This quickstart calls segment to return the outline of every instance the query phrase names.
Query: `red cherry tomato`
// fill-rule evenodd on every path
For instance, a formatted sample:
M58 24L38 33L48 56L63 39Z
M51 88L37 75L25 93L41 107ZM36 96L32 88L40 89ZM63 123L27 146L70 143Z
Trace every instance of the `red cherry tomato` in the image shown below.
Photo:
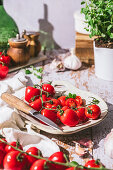
M48 99L46 95L42 95L42 98L43 102L47 101ZM41 97L38 98L41 99Z
M43 109L41 112L42 115L48 118L54 122L56 123L57 119L57 115L53 110Z
M14 141L10 143L9 144L20 149L20 150L24 150L23 149L19 142ZM5 146L5 150L8 154L8 152L15 151L15 149L8 145Z
M52 97L55 93L55 90L53 86L49 84L43 84L42 86L42 90L48 92ZM45 92L45 94L46 94L46 93Z
M8 73L9 69L8 67L2 64L0 64L0 79L2 79L6 77Z
M2 55L1 51L0 53L0 57L1 55L0 60L0 61L7 65L8 66L9 66L11 58L8 56Z
M97 160L96 162L93 158L93 160L90 160L86 162L85 167L92 168L99 168L100 166L100 164Z
M80 96L76 96L75 101L77 106L81 106L83 103L82 98Z
M48 162L47 165L48 168L45 168L46 164L46 160L40 159L36 161L32 164L32 165L30 169L31 170L44 170L49 169L47 170L52 170L54 169L50 169Z
M62 96L57 99L60 100L62 106L66 106L66 96Z
M101 113L100 107L94 104L89 106L85 109L85 113L86 117L93 119L95 119L99 118L99 117Z
M4 159L3 164L4 169L19 170L25 170L26 169L27 159L25 154L22 154L18 151L14 151L7 153Z
M63 152L56 152L50 156L49 159L51 161L57 162L66 163L66 160ZM61 165L53 164L52 165L54 170L55 168L61 170L65 170L66 167Z
M61 114L60 117L60 121L65 125L72 127L77 125L79 121L77 120L79 120L77 114L75 113L76 112L71 109L67 109L64 111L65 112Z
M6 153L5 150L0 150L0 168L3 168L3 161Z
M72 107L76 107L76 104L75 99L71 98L68 98L65 103L66 103L66 106Z
M42 104L41 99L36 99L36 100L30 103L29 102L29 106L30 106L34 109L38 111L40 111L41 107L42 109Z
M25 100L30 103L30 102L34 101L31 99L35 99L34 100L39 98L40 93L40 89L35 88L30 86L28 86L27 88L26 86L25 95Z
M41 155L41 151L35 147L30 147L32 148L29 148L26 152L30 154L40 156ZM36 158L35 158L29 155L26 155L28 160L29 166L29 167L38 159Z
M63 114L65 110L69 109L69 107L67 106L63 106L62 109L61 109L57 112L57 116L59 119L62 114L62 112Z
M59 104L60 107L61 104L59 100L57 99L52 99L46 103L45 104L46 109L47 108L51 108L56 109Z
M77 108L77 110L75 110L76 113L79 119L79 122L84 122L88 120L88 119L85 114L85 108L83 107L79 107L81 108Z
M1 141L0 142L0 150L4 150L4 149L6 145L6 144ZM0 138L4 141L7 142L5 138Z
M76 168L74 167L70 167L70 168L65 169L67 170L76 170ZM79 169L78 168L78 170L79 170Z

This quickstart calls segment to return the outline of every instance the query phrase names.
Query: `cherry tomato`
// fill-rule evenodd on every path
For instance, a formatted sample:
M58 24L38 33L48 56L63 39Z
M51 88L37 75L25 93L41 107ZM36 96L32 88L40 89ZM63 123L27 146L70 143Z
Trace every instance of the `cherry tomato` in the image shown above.
M76 96L75 101L77 106L81 106L83 103L82 98L80 96Z
M72 127L77 125L79 121L77 120L79 120L77 114L75 113L76 112L71 109L67 109L64 111L65 112L61 114L60 117L60 121L65 125Z
M0 61L7 65L8 66L9 66L11 58L8 56L2 55L1 51L0 53L0 57L1 55L0 60Z
M55 90L53 86L49 84L43 84L42 86L42 90L47 92L51 95L53 96L55 94Z
M0 64L0 79L2 79L6 77L8 73L9 69L8 67L2 64Z
M3 161L6 153L5 150L0 150L0 168L4 167L3 166Z
M70 167L70 168L65 169L67 170L76 170L76 168L74 167ZM78 168L78 170L79 170L79 169Z
M76 104L75 99L71 98L68 98L65 103L66 103L66 106L72 107L76 107Z
M62 114L62 112L63 114L65 110L69 109L69 107L67 106L63 106L62 109L61 109L57 112L57 116L59 119Z
M85 113L86 117L93 119L95 119L99 118L99 117L101 113L100 107L94 104L92 105L91 105L87 107L86 106Z
M30 169L31 170L53 170L55 169L51 169L48 163L46 163L46 160L40 159L36 161L32 164L32 165ZM48 167L48 168L47 169L47 167Z
M18 151L12 151L8 153L7 153L4 159L3 164L4 169L19 170L25 170L27 165L25 164L27 164L27 160L26 155L21 153Z
M83 107L79 107L81 108L77 108L77 110L75 110L76 113L79 119L79 122L84 122L88 120L88 119L85 114L85 108Z
M51 108L56 109L59 104L60 107L61 104L59 100L57 99L52 99L46 103L45 104L46 109L47 108Z
M30 154L40 156L41 155L41 151L35 147L30 147L26 152ZM29 167L38 159L36 158L35 158L29 155L26 155L29 163Z
M30 106L34 109L38 111L40 111L41 107L42 109L42 104L41 99L36 99L36 100L30 103L29 102L29 106Z
M93 158L93 160L90 160L86 162L85 167L92 168L99 168L100 166L100 164L97 160L96 162Z
M35 88L30 86L28 86L27 88L26 86L25 95L25 100L30 103L31 102L33 101L33 98L34 100L39 98L40 93L40 89Z
M50 156L49 159L51 161L57 162L66 163L66 160L63 152L56 152ZM61 170L65 170L66 167L61 165L53 164L52 163L53 169L55 168Z
M46 95L42 95L42 98L43 102L47 101L48 99ZM38 98L41 99L41 97Z
M62 96L57 99L60 100L62 106L66 106L66 96Z
M9 144L20 149L20 150L24 150L23 149L19 142L14 141L10 143ZM8 145L5 146L5 150L8 154L8 152L15 151L15 149Z
M43 109L41 112L42 115L48 118L54 122L56 123L57 119L57 115L53 110Z
M0 150L4 150L4 149L6 145L6 144L1 141L0 142ZM0 138L4 141L7 142L5 138Z

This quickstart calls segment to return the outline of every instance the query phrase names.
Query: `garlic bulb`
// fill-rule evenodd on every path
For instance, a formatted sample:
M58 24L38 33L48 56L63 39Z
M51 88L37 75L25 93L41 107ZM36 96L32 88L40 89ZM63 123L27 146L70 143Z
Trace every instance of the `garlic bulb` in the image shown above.
M113 159L113 128L110 133L109 133L105 139L104 144L104 148L105 154L109 156L109 157Z
M66 57L63 62L64 66L65 67L69 69L76 70L80 68L82 64L81 63L81 62L77 56L75 56L73 47L70 51L71 53L71 55Z

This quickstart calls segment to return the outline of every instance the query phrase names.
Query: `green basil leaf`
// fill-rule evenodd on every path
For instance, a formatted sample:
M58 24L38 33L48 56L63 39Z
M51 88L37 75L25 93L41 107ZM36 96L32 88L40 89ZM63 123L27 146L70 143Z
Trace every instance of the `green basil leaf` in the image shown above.
M25 74L32 74L32 72L30 70L26 69L25 72Z

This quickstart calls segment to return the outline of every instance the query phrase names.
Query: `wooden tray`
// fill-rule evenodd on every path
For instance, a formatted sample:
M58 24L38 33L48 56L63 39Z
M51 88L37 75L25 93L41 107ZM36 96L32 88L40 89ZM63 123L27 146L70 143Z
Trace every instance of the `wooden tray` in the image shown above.
M57 81L53 82L53 84L57 93L57 95L62 94L60 93L66 94L70 93L74 94L75 93L76 95L80 95L86 102L87 105L91 100L92 102L92 98L90 97L94 97L101 102L98 103L100 104L98 104L101 110L101 115L99 119L95 120L88 120L87 122L80 124L79 124L74 127L65 126L65 125L62 126L63 130L63 131L56 130L51 127L42 124L38 121L22 112L19 111L20 115L30 121L26 121L26 123L30 123L31 122L33 126L37 127L39 129L52 134L61 134L65 135L66 134L70 134L75 133L82 130L93 126L98 124L99 123L106 117L108 110L107 104L105 103L103 99L102 99L98 96L92 93L85 91L83 91L77 88L71 84L67 82L63 81Z
M47 59L47 56L44 55L40 53L37 57L31 58L28 63L21 66L16 66L9 69L9 73L13 72L26 67L30 65L32 65L38 63Z

